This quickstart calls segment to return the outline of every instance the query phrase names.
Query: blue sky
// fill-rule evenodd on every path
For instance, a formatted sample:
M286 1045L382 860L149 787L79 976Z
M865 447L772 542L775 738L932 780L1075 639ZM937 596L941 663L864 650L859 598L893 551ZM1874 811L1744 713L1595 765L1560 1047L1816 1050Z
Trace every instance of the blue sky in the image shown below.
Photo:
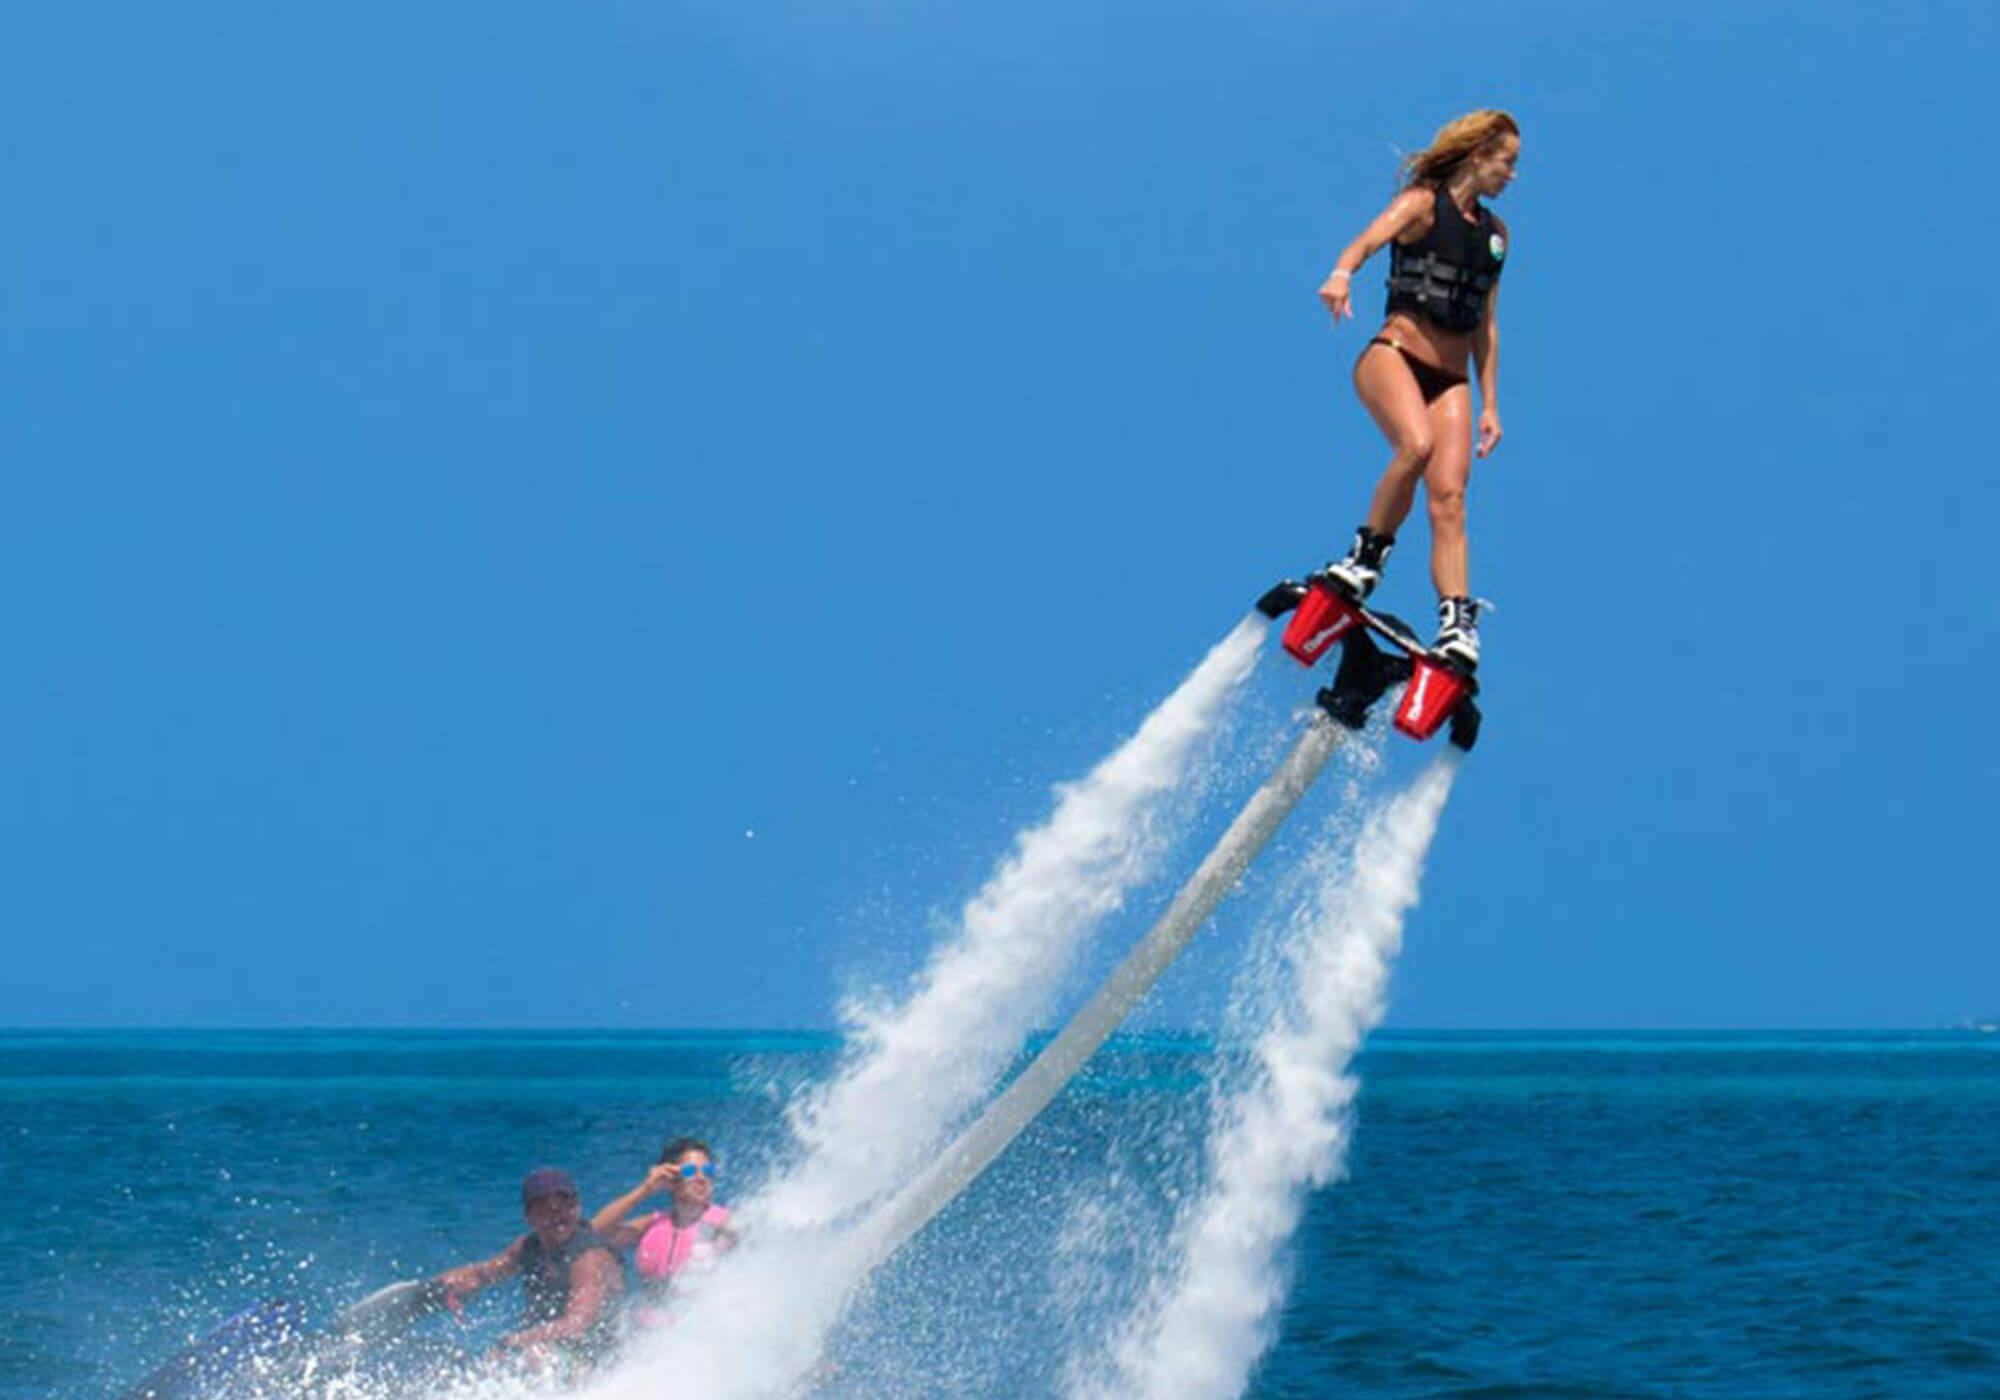
M1983 250L2000 218L1983 142L1997 23L1991 5L1435 6L1423 12L1324 5L482 4L206 7L23 1L0 16L0 266L0 555L12 680L0 691L2 1024L819 1025L846 980L907 969L1055 783L1106 753L1271 580L1341 548L1384 456L1346 384L1370 315L1334 330L1312 297L1335 252L1391 193L1395 158L1461 109L1507 105L1526 132L1502 331L1505 444L1474 480L1475 586L1502 605L1487 629L1489 734L1445 818L1390 1022L1410 1026L1920 1026L2000 1007L1987 817L2000 619L1988 571L1996 292ZM1400 612L1425 613L1420 527L1386 594Z

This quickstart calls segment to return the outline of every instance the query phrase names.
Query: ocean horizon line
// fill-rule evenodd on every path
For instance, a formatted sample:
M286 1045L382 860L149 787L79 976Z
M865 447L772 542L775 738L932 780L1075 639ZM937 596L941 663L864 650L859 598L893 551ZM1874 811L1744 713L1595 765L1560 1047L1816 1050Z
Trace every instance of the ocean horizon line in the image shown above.
M638 1040L658 1038L750 1037L844 1042L854 1035L837 1027L733 1026L632 1026L468 1024L414 1025L403 1023L240 1023L110 1024L24 1023L0 1025L0 1037L361 1036L422 1038L482 1036L556 1040L581 1037ZM1388 1026L1371 1033L1370 1041L1417 1037L1485 1037L1569 1039L1617 1037L1889 1037L1909 1035L1972 1035L2000 1033L2000 1018L1954 1018L1921 1025L1835 1025L1457 1026ZM1111 1043L1156 1040L1215 1040L1215 1030L1190 1025L1123 1030L1111 1037ZM1031 1033L1030 1040L1050 1039L1059 1028L1046 1026Z

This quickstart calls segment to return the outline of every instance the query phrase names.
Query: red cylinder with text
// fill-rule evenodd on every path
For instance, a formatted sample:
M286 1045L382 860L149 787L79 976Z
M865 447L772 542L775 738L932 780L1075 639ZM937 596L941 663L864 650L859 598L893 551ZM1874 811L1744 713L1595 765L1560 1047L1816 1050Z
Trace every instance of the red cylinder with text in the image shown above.
M1305 666L1311 667L1337 642L1360 623L1358 615L1346 600L1325 586L1315 583L1307 589L1283 635L1282 644L1285 650Z
M1394 720L1395 728L1419 742L1428 740L1450 716L1467 691L1463 678L1453 669L1420 656L1415 662L1410 680L1399 705Z

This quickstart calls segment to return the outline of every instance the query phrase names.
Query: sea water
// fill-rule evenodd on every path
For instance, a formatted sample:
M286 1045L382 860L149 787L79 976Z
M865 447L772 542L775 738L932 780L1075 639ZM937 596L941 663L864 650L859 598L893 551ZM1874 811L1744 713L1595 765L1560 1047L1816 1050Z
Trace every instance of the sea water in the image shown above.
M1272 1345L1248 1385L1259 1396L1989 1396L2000 1393L2000 1038L1975 1033L1654 1035L1386 1034L1363 1050L1346 1176L1311 1195L1285 1260L1289 1278ZM537 1164L569 1167L594 1205L636 1183L666 1137L693 1132L721 1155L720 1197L745 1194L788 1150L785 1105L841 1062L832 1037L749 1033L10 1033L0 1038L0 1398L107 1396L231 1313L265 1297L296 1297L320 1315L382 1284L494 1254L519 1231L518 1178ZM1176 1209L1229 1164L1204 1154L1212 1082L1242 1066L1201 1038L1118 1038L974 1188L856 1298L815 1381L823 1395L1054 1395L1128 1305L1131 1288L1167 1241ZM514 1298L496 1289L452 1342L476 1350L509 1324Z

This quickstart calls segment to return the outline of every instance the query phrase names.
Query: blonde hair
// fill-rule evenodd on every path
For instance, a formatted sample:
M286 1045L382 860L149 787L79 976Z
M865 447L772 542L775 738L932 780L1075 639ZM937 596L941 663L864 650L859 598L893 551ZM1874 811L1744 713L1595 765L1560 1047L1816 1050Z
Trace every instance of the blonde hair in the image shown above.
M1435 186L1443 183L1469 158L1492 142L1506 135L1520 136L1520 127L1511 113L1497 109L1480 109L1454 119L1438 130L1428 147L1406 158L1403 163L1404 187L1408 188L1424 185Z

